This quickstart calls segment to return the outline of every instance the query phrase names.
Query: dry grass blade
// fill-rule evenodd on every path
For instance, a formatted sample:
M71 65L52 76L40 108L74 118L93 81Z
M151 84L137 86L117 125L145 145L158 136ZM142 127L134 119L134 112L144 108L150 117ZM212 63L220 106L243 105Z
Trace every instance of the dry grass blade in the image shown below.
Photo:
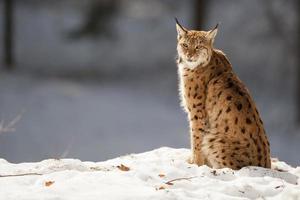
M25 176L35 175L39 176L44 174L36 173L25 173L23 174L16 174L4 175L0 175L0 178L5 177L12 177Z
M69 154L72 147L74 143L74 135L72 135L70 140L69 141L69 142L66 146L65 150L63 152L59 157L59 159L66 158Z
M164 184L170 185L174 185L173 182L183 180L188 180L198 177L196 176L192 176L194 177L189 177L179 178L173 179L169 181L168 181Z

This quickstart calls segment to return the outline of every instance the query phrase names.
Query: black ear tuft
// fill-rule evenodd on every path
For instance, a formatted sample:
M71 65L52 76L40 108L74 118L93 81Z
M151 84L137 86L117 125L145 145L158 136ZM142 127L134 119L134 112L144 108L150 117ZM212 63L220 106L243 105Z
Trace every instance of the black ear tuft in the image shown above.
M211 31L217 30L219 26L221 23L222 22L218 22L216 25Z
M177 18L175 16L174 19L176 23L176 24L180 24Z
M176 17L174 17L176 24L178 33L181 34L187 33L188 32L187 29L186 29L181 25Z
M213 30L218 29L219 24L218 22Z

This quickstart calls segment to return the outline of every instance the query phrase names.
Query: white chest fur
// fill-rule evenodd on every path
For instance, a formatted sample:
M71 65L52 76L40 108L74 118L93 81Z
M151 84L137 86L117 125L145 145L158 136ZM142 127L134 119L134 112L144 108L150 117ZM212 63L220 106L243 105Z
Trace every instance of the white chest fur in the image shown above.
M183 63L179 63L178 65L178 69L179 83L178 90L179 88L179 93L181 104L181 105L184 109L187 113L188 111L187 106L186 104L184 83L184 76L183 78L184 72L183 73L184 68L184 64Z

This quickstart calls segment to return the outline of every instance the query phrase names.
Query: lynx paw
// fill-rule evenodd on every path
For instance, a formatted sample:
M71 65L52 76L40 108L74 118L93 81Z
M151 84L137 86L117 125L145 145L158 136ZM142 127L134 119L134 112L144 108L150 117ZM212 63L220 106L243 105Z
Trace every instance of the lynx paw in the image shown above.
M194 164L194 161L192 157L188 158L186 161L188 162L186 163L193 164Z
M190 164L195 164L199 166L204 165L204 162L202 158L196 157L191 156L191 157L187 159L187 162Z

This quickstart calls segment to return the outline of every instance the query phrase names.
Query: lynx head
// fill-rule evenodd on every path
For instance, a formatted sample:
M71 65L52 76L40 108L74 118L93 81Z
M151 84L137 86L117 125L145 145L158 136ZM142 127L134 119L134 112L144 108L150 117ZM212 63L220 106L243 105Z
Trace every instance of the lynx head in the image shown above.
M175 18L176 22L177 34L178 32L177 39L177 49L178 55L181 60L181 62L185 63L186 67L193 69L199 66L205 67L210 61L212 55L213 49L213 45L214 39L217 33L218 27L218 23L215 28L209 31L203 31L189 30L180 25L177 19Z

